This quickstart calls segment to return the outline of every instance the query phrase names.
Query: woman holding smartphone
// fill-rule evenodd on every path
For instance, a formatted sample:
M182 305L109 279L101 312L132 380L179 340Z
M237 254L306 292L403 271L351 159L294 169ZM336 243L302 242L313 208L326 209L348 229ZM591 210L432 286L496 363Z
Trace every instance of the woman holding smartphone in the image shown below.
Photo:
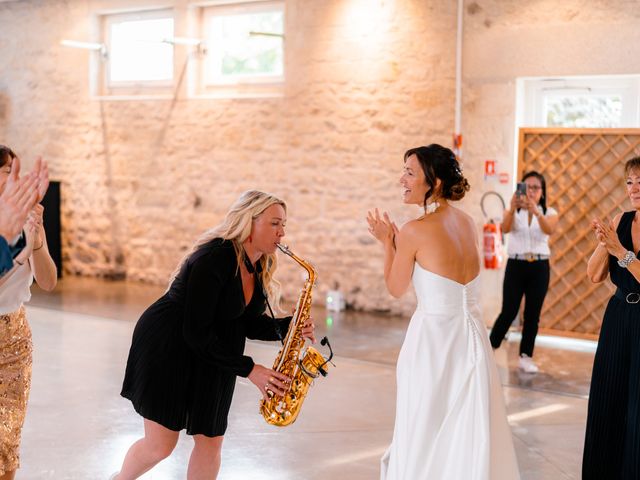
M547 205L546 181L542 175L534 170L525 174L511 200L510 208L505 211L502 226L502 232L511 234L508 247L508 258L503 284L503 296L501 312L495 322L490 335L491 344L495 350L499 347L518 312L523 295L525 299L522 334L519 353L519 368L528 373L535 373L539 370L532 358L537 334L540 314L549 285L550 273L549 259L550 253L548 242L549 236L554 233L559 219L557 211Z

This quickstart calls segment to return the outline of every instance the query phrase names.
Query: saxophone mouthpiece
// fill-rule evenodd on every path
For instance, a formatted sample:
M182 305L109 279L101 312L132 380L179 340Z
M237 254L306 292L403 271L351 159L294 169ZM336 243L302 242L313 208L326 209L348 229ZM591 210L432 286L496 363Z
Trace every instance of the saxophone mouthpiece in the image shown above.
M288 254L290 253L290 251L287 245L277 243L279 244L276 244L278 249L282 251L283 253Z

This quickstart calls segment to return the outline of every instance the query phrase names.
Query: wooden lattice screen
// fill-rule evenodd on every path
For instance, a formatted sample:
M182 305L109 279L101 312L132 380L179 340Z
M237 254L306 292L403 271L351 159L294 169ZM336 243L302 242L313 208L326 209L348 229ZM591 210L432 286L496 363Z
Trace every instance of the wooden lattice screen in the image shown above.
M550 288L542 311L540 329L548 333L586 338L596 338L599 332L604 309L614 289L611 283L592 284L586 276L587 261L597 244L589 224L593 218L611 219L620 211L630 209L625 190L623 165L625 161L634 156L640 155L640 129L598 129L524 128L520 130L519 141L518 178L526 171L535 170L544 175L547 183L548 203L560 211L560 221L558 231L551 237L550 246L552 251Z

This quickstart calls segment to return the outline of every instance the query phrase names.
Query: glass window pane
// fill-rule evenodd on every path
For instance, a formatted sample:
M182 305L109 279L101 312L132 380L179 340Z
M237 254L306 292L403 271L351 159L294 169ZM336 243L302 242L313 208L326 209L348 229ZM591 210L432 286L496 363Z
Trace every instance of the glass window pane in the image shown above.
M168 18L126 21L111 24L110 31L109 59L110 65L110 82L170 81L173 77L173 45L161 42L164 39L173 37L173 18Z
M262 76L281 76L283 72L283 26L284 16L282 11L275 11L246 14L212 16L208 26L208 44L207 75L209 83L217 83L236 78Z
M622 98L617 95L572 95L567 96L557 95L549 95L545 97L544 103L546 126L574 127L579 128L614 128L621 126L622 114Z

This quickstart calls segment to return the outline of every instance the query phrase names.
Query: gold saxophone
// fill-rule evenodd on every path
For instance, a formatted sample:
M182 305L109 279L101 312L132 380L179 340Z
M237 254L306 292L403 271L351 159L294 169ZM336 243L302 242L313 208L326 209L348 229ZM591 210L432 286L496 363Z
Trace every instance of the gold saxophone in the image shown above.
M312 290L315 283L316 273L312 265L295 255L285 245L278 245L279 249L294 260L307 271L308 277L298 300L294 314L282 346L273 364L273 370L283 374L291 379L291 386L284 396L274 394L267 400L262 399L260 403L260 412L268 424L279 426L286 426L291 424L296 420L313 380L321 374L327 376L326 367L331 358L327 361L316 349L309 347L301 356L301 351L305 343L302 333L303 328L310 316L312 297ZM329 344L325 337L321 344Z

